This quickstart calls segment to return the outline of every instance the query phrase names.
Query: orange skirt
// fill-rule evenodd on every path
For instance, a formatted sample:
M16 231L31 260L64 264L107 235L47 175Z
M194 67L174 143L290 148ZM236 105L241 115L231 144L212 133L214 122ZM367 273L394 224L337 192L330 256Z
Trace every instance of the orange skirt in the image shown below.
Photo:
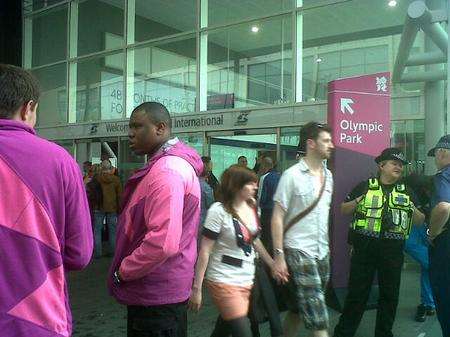
M252 286L238 286L215 282L207 280L206 284L211 297L220 314L224 320L230 320L242 317L246 317L248 313Z

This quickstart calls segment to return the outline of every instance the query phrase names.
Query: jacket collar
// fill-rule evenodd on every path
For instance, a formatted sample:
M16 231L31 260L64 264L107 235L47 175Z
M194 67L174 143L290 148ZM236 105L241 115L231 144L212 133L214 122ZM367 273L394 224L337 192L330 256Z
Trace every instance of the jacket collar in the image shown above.
M0 128L1 130L14 131L25 131L30 133L34 135L36 134L36 131L31 127L24 123L23 122L9 119L0 119Z
M133 176L128 179L130 180L134 180L139 179L146 175L154 162L162 156L168 151L176 144L179 142L178 138L174 137L165 142L149 159L146 165L136 171L136 172Z

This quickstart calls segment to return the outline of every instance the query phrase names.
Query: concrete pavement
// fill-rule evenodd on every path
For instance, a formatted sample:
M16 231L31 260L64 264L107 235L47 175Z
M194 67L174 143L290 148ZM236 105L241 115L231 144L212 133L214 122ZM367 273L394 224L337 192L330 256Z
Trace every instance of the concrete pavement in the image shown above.
M106 285L106 275L110 262L107 257L93 261L86 271L71 273L69 277L69 287L74 323L74 337L119 337L126 336L126 310L124 306L117 304L113 298L108 295ZM441 331L435 316L428 318L426 322L422 323L415 322L413 319L419 299L419 282L420 274L418 265L412 262L406 264L403 272L399 307L397 313L397 317L394 328L394 337L441 337ZM204 306L198 314L189 313L189 337L209 337L212 331L217 316L217 312L204 291L205 299ZM374 309L365 313L356 337L372 337L374 333L374 328L376 313ZM333 329L338 319L338 313L330 309L331 323ZM261 332L261 337L269 337L270 335L267 323L262 325ZM303 328L299 337L309 336Z

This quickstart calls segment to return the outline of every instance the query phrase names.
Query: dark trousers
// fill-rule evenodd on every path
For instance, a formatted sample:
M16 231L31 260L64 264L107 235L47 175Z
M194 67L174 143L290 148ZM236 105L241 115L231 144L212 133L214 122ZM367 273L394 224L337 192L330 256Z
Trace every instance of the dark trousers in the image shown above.
M273 209L261 209L260 224L261 222L261 240L265 247L268 252L272 255L273 249L272 239L271 228L271 220Z
M187 337L187 302L180 303L146 307L144 306L128 306L127 335L129 337Z
M229 337L230 335L233 337L252 337L252 334L249 321L247 317L242 317L231 320L226 321L219 315L216 322L214 329L210 337Z
M375 337L392 337L392 328L395 318L398 301L402 267L404 258L403 253L403 241L394 240L365 238L359 238L354 240L354 251L351 259L350 276L347 296L342 314L334 332L334 337L353 337L361 321L376 273L378 274L379 294L375 333Z
M434 245L430 249L430 279L435 299L437 314L443 333L443 337L450 337L450 230L447 230L434 240Z
M256 266L254 286L253 285L249 311L249 316L251 324L252 336L255 337L260 337L259 328L259 324L268 320L270 325L271 336L274 337L283 335L283 330L278 308L278 306L271 280L268 274L270 271L265 269L265 266L262 261L255 261Z

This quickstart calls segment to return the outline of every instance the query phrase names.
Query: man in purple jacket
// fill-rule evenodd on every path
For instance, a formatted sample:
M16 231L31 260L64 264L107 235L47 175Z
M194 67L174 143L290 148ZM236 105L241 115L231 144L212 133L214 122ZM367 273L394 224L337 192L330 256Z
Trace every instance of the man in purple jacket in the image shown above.
M81 174L78 166L69 154L62 148L36 136L34 129L39 96L38 84L31 74L17 67L0 64L0 335L19 337L52 337L71 336L72 324L65 277L65 271L81 269L87 265L92 255L93 242L89 210Z
M117 230L116 250L108 281L111 294L121 303L128 306L128 337L156 336L183 337L187 336L187 304L192 284L197 251L197 232L200 210L200 187L198 177L203 172L203 163L197 153L177 139L171 137L171 119L167 110L162 104L155 102L146 102L135 108L130 118L129 127L130 148L138 155L148 155L149 159L148 163L129 179L125 187Z

